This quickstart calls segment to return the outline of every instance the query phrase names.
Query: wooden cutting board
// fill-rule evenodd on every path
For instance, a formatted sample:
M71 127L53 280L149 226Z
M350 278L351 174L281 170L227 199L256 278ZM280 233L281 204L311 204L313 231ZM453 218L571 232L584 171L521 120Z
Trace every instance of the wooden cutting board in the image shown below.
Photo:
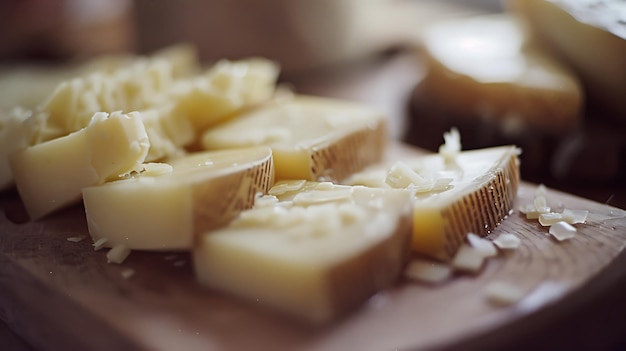
M547 229L515 212L489 235L492 239L505 232L515 233L523 242L519 249L490 259L479 275L459 275L439 286L422 285L402 280L394 288L374 296L360 309L346 318L328 326L313 328L271 313L258 306L202 288L194 282L189 255L185 253L153 253L133 252L122 265L106 264L105 250L93 251L89 237L82 207L75 206L37 222L23 222L22 208L15 192L1 194L0 243L0 319L38 350L248 350L381 350L438 348L447 349L504 345L520 330L543 327L559 315L559 306L567 306L594 289L594 283L601 274L615 268L618 260L624 261L626 240L626 211L559 192L548 190L548 203L556 208L563 207L589 210L588 223L578 226L578 234L571 240L560 243L547 235ZM527 293L519 303L506 307L497 307L487 302L484 287L494 281L511 282ZM516 205L532 201L536 186L522 182ZM390 158L419 154L418 150L392 146ZM71 242L67 238L85 236L81 242ZM130 278L122 277L130 268L135 272Z

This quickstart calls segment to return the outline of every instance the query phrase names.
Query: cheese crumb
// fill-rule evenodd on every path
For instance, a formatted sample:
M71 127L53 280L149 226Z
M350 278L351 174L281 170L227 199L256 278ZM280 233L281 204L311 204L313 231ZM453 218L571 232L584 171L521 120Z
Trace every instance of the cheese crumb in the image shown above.
M106 256L107 258L107 262L109 263L113 263L120 264L127 258L131 251L130 249L123 245L119 244L117 245L116 245L108 251Z
M509 233L501 233L497 238L493 240L493 242L498 248L503 249L516 249L521 245L521 241L518 237L513 234Z
M549 230L550 234L559 241L562 241L570 239L574 237L576 233L576 228L570 224L563 221L560 221L551 226Z
M432 261L417 259L413 259L408 265L404 272L404 276L410 279L431 284L439 284L449 279L452 274L452 270L450 266Z
M135 273L135 270L133 269L127 268L129 269L124 269L121 273L122 278L127 279L131 278Z
M106 238L101 238L99 239L93 243L94 250L97 251L105 247L105 245L108 241L108 239Z
M496 281L489 284L485 287L486 296L489 302L495 305L500 306L506 306L514 304L518 302L525 296L525 292L519 287L513 284L504 282L500 282Z
M67 241L73 242L77 242L76 243L81 241L85 239L87 237L83 236L72 236L74 237L69 237L68 236Z
M481 269L485 259L485 256L480 252L474 248L464 243L459 249L456 254L452 261L452 266L456 269L462 271L473 273L477 272Z
M491 257L497 255L497 250L493 243L486 239L482 238L477 235L473 233L468 233L467 238L470 245L484 257Z

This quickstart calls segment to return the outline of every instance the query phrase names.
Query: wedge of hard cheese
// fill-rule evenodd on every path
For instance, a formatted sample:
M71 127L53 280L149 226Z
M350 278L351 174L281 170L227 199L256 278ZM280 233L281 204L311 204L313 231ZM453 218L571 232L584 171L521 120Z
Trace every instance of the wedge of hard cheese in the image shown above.
M507 3L513 10L529 23L533 34L544 44L558 54L569 64L573 66L581 77L585 85L586 92L594 103L598 103L613 117L626 121L626 101L624 94L626 87L626 28L625 4L623 0L605 0L589 1L567 0L514 0Z
M169 164L146 164L141 172L126 179L83 189L83 198L89 231L94 241L104 240L104 246L112 247L122 245L129 249L158 250L191 249L195 235L225 225L242 210L252 207L256 192L266 193L273 183L273 171L271 151L267 146L246 149L197 153L177 159Z
M566 66L533 45L520 22L512 15L500 14L441 22L427 27L424 32L424 44L429 70L420 87L420 93L428 95L429 103L440 106L450 113L496 123L505 134L513 135L528 131L531 127L544 132L559 133L570 130L579 124L583 102L582 88L577 77Z
M225 228L205 234L193 252L194 265L198 280L206 286L229 293L311 323L323 323L359 306L370 296L393 283L399 275L408 257L410 250L410 194L402 191L343 186L324 183L290 181L277 183L270 191L270 195L258 198L253 209L245 211Z
M485 235L495 228L509 214L516 196L519 180L519 165L518 156L521 151L512 145L461 152L456 155L437 154L399 161L390 166L374 167L354 175L346 183L382 188L404 189L414 195L413 232L412 247L414 251L444 260L452 258L469 232Z
M277 180L288 179L324 180L334 181L343 179L367 165L381 160L386 140L386 125L384 116L368 107L359 104L325 98L305 96L298 96L292 99L276 101L244 114L229 122L208 130L201 141L206 149L216 149L233 148L256 145L269 145L273 151Z
M139 113L123 114L117 111L109 115L102 112L94 115L91 122L87 127L68 135L19 150L10 156L10 164L20 196L31 219L37 219L58 209L80 200L82 188L103 183L138 169L148 153L150 144Z

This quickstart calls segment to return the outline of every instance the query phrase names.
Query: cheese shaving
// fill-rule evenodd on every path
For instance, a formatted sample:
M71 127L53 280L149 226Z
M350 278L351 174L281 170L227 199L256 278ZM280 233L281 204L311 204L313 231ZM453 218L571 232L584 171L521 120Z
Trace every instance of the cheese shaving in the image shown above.
M493 242L498 248L503 249L516 249L521 245L521 241L518 237L513 234L509 233L501 233L497 238L493 240Z
M119 245L116 245L108 251L106 256L107 258L107 262L109 263L113 263L120 264L127 258L131 251L130 249L123 245L117 244Z
M496 248L492 242L486 239L484 239L473 233L468 233L467 238L470 245L484 257L489 257L496 256L497 252Z
M514 304L520 301L525 295L524 290L517 286L513 284L504 282L500 282L496 281L489 284L485 287L485 291L486 297L490 303L499 306L506 306Z
M67 241L74 242L76 243L81 241L85 239L87 237L83 236L72 236L74 237L69 237L68 236Z
M470 246L464 243L459 249L456 254L452 261L452 267L458 270L471 273L476 273L481 269L484 262L485 258L481 252Z
M106 238L101 238L99 239L93 243L94 250L97 251L105 247L105 245L108 241L108 239Z
M574 237L576 233L576 228L570 224L562 221L556 223L550 227L549 232L553 237L559 241L562 241L570 239Z
M452 274L452 270L450 266L432 261L417 259L413 259L407 266L404 272L404 276L412 280L432 284L439 284L449 279Z

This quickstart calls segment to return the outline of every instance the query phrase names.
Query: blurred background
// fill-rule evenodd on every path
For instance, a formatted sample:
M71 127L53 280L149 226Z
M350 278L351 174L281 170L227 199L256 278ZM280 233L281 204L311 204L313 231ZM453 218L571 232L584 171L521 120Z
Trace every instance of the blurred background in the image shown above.
M4 94L22 94L15 83L35 79L39 83L26 89L31 92L48 89L61 77L54 74L56 65L77 63L102 54L133 52L143 55L179 42L194 43L202 60L209 63L222 58L235 59L258 55L272 59L281 64L280 80L298 92L367 102L387 113L391 117L390 134L393 138L434 151L442 141L442 133L455 125L461 130L463 147L467 149L514 143L522 147L522 177L527 180L547 185L619 207L626 208L626 192L623 180L626 175L626 129L623 124L605 116L613 113L584 105L576 118L582 120L574 129L567 125L545 128L540 124L516 128L481 113L449 108L447 101L434 97L433 79L423 40L424 29L441 20L458 19L505 11L506 4L496 0L438 1L414 0L274 0L270 1L236 0L199 1L195 0L4 0L0 2L0 86Z

